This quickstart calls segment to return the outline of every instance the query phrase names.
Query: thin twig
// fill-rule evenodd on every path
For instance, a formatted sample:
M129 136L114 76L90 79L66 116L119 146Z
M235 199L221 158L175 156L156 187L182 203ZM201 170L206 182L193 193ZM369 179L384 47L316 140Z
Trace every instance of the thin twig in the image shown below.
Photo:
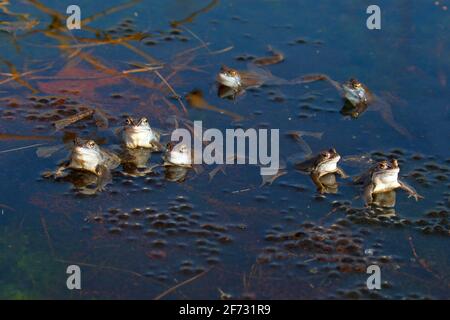
M211 52L207 43L204 41L192 31L188 28L184 26L179 26L184 29L200 42L206 50L210 53L211 53Z
M410 246L412 250L413 255L417 261L424 269L432 274L439 279L441 278L435 274L428 265L426 261L426 260L420 258L418 255L414 245L413 240L411 236L409 236L408 239Z
M213 268L210 268L193 277L186 280L172 287L155 297L154 300L159 300L165 296L175 291L181 287L187 284L192 282L201 277L210 271Z
M323 222L325 220L335 212L337 211L337 208L334 208L329 212L321 219L320 218L320 222Z
M158 284L162 286L166 285L162 283L145 276L144 275L134 271L115 267L111 266L105 266L88 263L73 261L61 259L58 258L54 260L61 263L70 264L75 264L79 266L83 266L95 268L104 269L119 272L126 273L137 277L146 279Z
M224 53L229 51L233 49L234 47L235 46L231 46L227 47L223 49L211 52L210 51L210 55L215 55Z
M161 69L164 67L162 66L155 66L153 67L149 66L147 67L139 68L127 70L122 71L123 74L135 73L144 72L152 71L156 70Z
M172 87L161 74L157 70L153 70L153 71L164 83L167 86L174 96L178 101L182 107L185 113L187 113L187 109L181 99L181 98Z
M208 5L198 10L193 12L190 14L185 18L181 20L176 21L172 21L171 24L172 27L178 27L184 24L192 22L199 14L205 13L212 9L214 7L219 3L219 0L212 0Z
M46 145L42 143L40 144L35 144L27 146L21 147L5 150L0 151L0 154L8 153L10 152L22 150L26 149L40 146L44 145Z
M43 226L44 232L46 236L49 247L51 251L53 257L55 257L55 251L49 234L46 222L44 217L41 213L40 216L40 218L42 226Z
M176 54L175 54L174 58L178 58L188 54L192 52L194 52L198 50L203 48L204 46L205 45L201 45L199 46L187 49ZM207 43L208 45L211 43Z
M56 261L63 263L70 263L82 266L84 266L102 269L106 269L114 271L117 271L130 274L139 277L143 277L145 276L137 272L125 269L118 268L109 266L104 266L88 263L74 261L70 261L62 259L56 259Z

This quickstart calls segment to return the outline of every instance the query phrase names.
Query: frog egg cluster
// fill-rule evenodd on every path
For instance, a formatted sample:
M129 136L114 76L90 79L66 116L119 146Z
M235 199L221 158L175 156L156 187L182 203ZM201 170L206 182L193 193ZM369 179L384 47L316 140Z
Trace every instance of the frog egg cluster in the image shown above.
M31 96L26 99L12 98L8 98L4 107L0 115L2 119L10 121L19 120L34 123L34 131L42 132L47 131L53 131L55 122L66 118L90 110L87 106L79 104L76 100L67 97L57 96L37 97L39 96ZM90 117L82 121L77 122L71 125L71 129L80 131L85 134L89 134L91 128L96 127L95 120ZM117 121L114 117L108 116L110 121Z
M142 35L142 39L139 40L145 45L152 46L166 42L175 41L186 42L190 40L190 36L185 35L185 31L181 29L177 28L171 28L167 30L159 30L152 33L146 33ZM123 20L113 27L106 30L106 34L107 33L116 37L123 37L135 35L140 32L140 28L136 25L136 21L132 18L128 18Z
M369 225L396 228L408 228L421 231L426 234L450 236L450 225L448 219L450 215L450 206L449 197L450 193L443 191L441 200L436 201L434 209L427 209L420 218L403 217L398 214L388 214L390 209L379 208L375 207L371 208L357 208L352 205L351 201L340 201L336 200L331 203L333 209L345 214L345 217L340 220L340 223L349 225L353 224L362 225ZM424 191L434 192L431 186L441 184L450 178L450 159L444 160L439 160L435 157L395 149L388 152L375 151L371 154L371 158L378 160L389 158L396 158L407 170L409 179L414 180L426 190Z
M205 271L208 266L215 265L221 262L222 249L234 242L234 233L242 229L241 225L215 223L217 216L217 212L198 212L186 197L180 196L173 201L169 202L165 208L157 207L134 208L127 210L120 208L111 208L102 213L98 213L93 216L87 216L85 220L87 225L96 228L104 228L110 236L120 235L134 242L138 242L151 249L149 253L153 259L163 259L173 251L177 252L175 266L179 272L185 275L193 275ZM148 272L147 276L163 280L170 274L168 267L159 265L160 271L153 270Z
M365 243L365 237L368 232L365 228L355 232L348 231L338 222L327 227L311 222L305 222L300 225L300 228L292 231L284 232L276 230L270 230L266 233L265 240L277 244L277 247L266 247L263 253L258 258L259 263L269 263L275 259L288 259L291 253L297 260L297 266L304 268L314 268L318 264L322 263L327 266L317 272L328 272L328 276L339 277L340 273L358 272L357 273L365 272L368 265L388 263L392 261L392 257L380 255L379 250L373 252L370 256L365 255L365 249L375 245L367 246ZM378 249L382 249L382 243L378 242L374 247Z

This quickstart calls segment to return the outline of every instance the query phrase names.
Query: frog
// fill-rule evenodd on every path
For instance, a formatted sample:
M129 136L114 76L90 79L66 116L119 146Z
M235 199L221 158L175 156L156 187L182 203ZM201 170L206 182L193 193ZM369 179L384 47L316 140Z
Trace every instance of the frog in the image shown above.
M343 83L342 84L332 79L326 75L322 75L322 78L333 86L337 90L344 100L345 103L341 110L341 114L350 116L351 118L356 119L360 117L367 110L371 110L379 113L386 123L399 133L409 139L413 139L411 133L405 128L395 121L392 111L392 105L387 101L388 96L382 97L375 94L363 83L354 77L351 78Z
M166 146L166 151L163 157L164 162L164 166L177 166L182 167L191 168L193 163L192 152L186 144L182 143L176 144L173 142L169 142Z
M123 141L126 148L131 149L143 148L150 149L156 151L162 151L162 146L160 143L160 133L156 130L151 127L147 118L146 117L142 117L137 121L131 117L127 117L125 123L123 130Z
M241 72L237 71L236 69L230 68L224 65L223 65L220 70L220 71L217 76L217 79L218 83L228 88L236 89L236 90L240 89L243 85L241 76Z
M192 152L186 144L176 144L173 142L169 142L166 146L166 151L163 157L164 161L165 172L165 176L166 180L173 182L181 182L185 181L187 176L188 172L193 166Z
M355 107L361 104L368 104L372 102L374 98L372 92L368 89L366 85L354 78L350 78L348 81L342 84L342 87L344 98L350 102Z
M414 188L398 178L400 168L397 159L391 159L390 161L386 160L379 161L362 174L354 179L354 183L363 185L363 199L366 207L367 207L374 203L374 196L379 193L387 193L399 188L402 189L408 193L408 197L412 197L417 201L424 198L419 194L418 194Z
M230 92L226 92L223 87L224 86L236 91L237 95L241 95L244 90L252 88L257 88L263 85L290 85L303 84L321 80L326 80L325 76L321 74L311 74L305 75L289 80L275 76L269 71L261 67L259 67L253 64L249 64L247 70L237 70L224 65L221 67L216 79L219 85L218 88L218 95L229 98L231 96Z
M64 176L64 171L68 169L92 173L97 177L97 182L96 191L102 191L106 185L112 180L111 171L119 166L122 160L113 152L100 148L94 140L86 140L79 138L75 138L70 155L70 159L59 166L54 175L56 179Z
M329 149L322 151L316 155L306 160L295 165L296 169L300 171L309 173L313 182L316 186L318 192L322 194L326 192L327 189L325 184L321 182L321 178L327 175L336 173L342 178L348 178L347 174L340 168L337 165L341 157L334 147Z

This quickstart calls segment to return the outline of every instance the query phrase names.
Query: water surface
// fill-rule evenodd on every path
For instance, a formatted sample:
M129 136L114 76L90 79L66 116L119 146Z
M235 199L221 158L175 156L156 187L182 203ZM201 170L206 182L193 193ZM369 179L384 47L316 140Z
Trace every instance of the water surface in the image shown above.
M0 137L0 229L0 297L8 299L50 298L91 299L111 298L216 299L226 296L261 299L348 298L449 298L450 259L448 255L449 175L449 24L448 11L430 1L378 1L382 11L382 29L374 32L365 28L367 1L289 1L176 1L143 1L97 17L77 31L67 32L51 22L64 21L66 8L73 2L53 0L36 4L12 1L8 7L11 12L28 14L40 23L27 31L1 32L0 134L48 137L52 139ZM111 129L120 125L124 115L147 116L153 125L168 131L174 128L166 121L172 117L200 120L209 128L280 128L280 154L287 164L287 173L263 188L258 166L229 166L210 181L208 174L214 167L205 166L202 174L191 173L183 183L168 182L162 169L143 177L126 177L118 169L106 191L95 196L79 196L68 182L58 182L40 177L45 170L54 170L67 153L63 150L46 159L36 157L37 145L26 149L2 152L35 144L56 145L72 134L95 139L108 148L120 142ZM426 198L417 203L403 192L397 191L395 208L378 217L364 210L359 188L339 179L339 192L319 197L309 177L296 171L289 160L303 149L285 133L294 130L323 132L322 139L305 138L314 153L334 146L343 156L369 156L375 160L394 157L400 160L401 175ZM268 45L284 53L284 62L266 67L276 76L289 80L308 73L323 73L341 82L355 76L378 95L390 101L395 122L409 130L411 137L402 136L377 113L370 109L356 120L340 114L343 103L338 93L324 82L293 86L267 86L251 90L234 101L220 99L213 79L222 64L245 70L252 57L266 56ZM91 118L56 132L52 123L83 106L100 108L110 114L109 130L98 129ZM130 64L165 63L161 72L188 108L188 114L155 72L143 72L125 78L121 71L136 68ZM189 107L185 95L199 89L209 104L242 116L244 120L237 122L223 114ZM107 2L78 1L84 19L124 2L115 0ZM74 263L82 268L82 291L69 291L66 287L66 267ZM375 263L382 269L382 291L368 291L366 268ZM342 166L350 176L358 174L365 166L343 161ZM19 17L4 13L1 21L20 21ZM106 44L103 32L120 41ZM151 160L158 164L161 155L153 154ZM175 290L170 288L187 281Z

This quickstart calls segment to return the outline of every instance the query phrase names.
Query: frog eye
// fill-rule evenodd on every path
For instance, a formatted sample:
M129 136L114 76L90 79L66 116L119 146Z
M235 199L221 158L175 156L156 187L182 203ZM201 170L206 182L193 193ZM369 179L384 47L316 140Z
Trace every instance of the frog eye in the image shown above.
M388 164L384 161L379 163L379 168L382 169L386 169L388 166Z
M393 167L398 167L398 163L397 159L393 159L392 158L391 163Z
M87 142L87 146L90 148L94 148L96 145L96 143L92 140L91 140Z
M143 124L147 124L148 122L147 118L143 117L143 119L142 117L140 123Z
M329 158L330 157L330 153L327 151L323 151L322 153L321 151L321 156L325 158Z
M127 125L131 125L133 121L132 120L130 117L127 117L125 121L126 126Z
M351 87L355 89L359 87L360 85L359 81L354 78L351 78L348 82Z

